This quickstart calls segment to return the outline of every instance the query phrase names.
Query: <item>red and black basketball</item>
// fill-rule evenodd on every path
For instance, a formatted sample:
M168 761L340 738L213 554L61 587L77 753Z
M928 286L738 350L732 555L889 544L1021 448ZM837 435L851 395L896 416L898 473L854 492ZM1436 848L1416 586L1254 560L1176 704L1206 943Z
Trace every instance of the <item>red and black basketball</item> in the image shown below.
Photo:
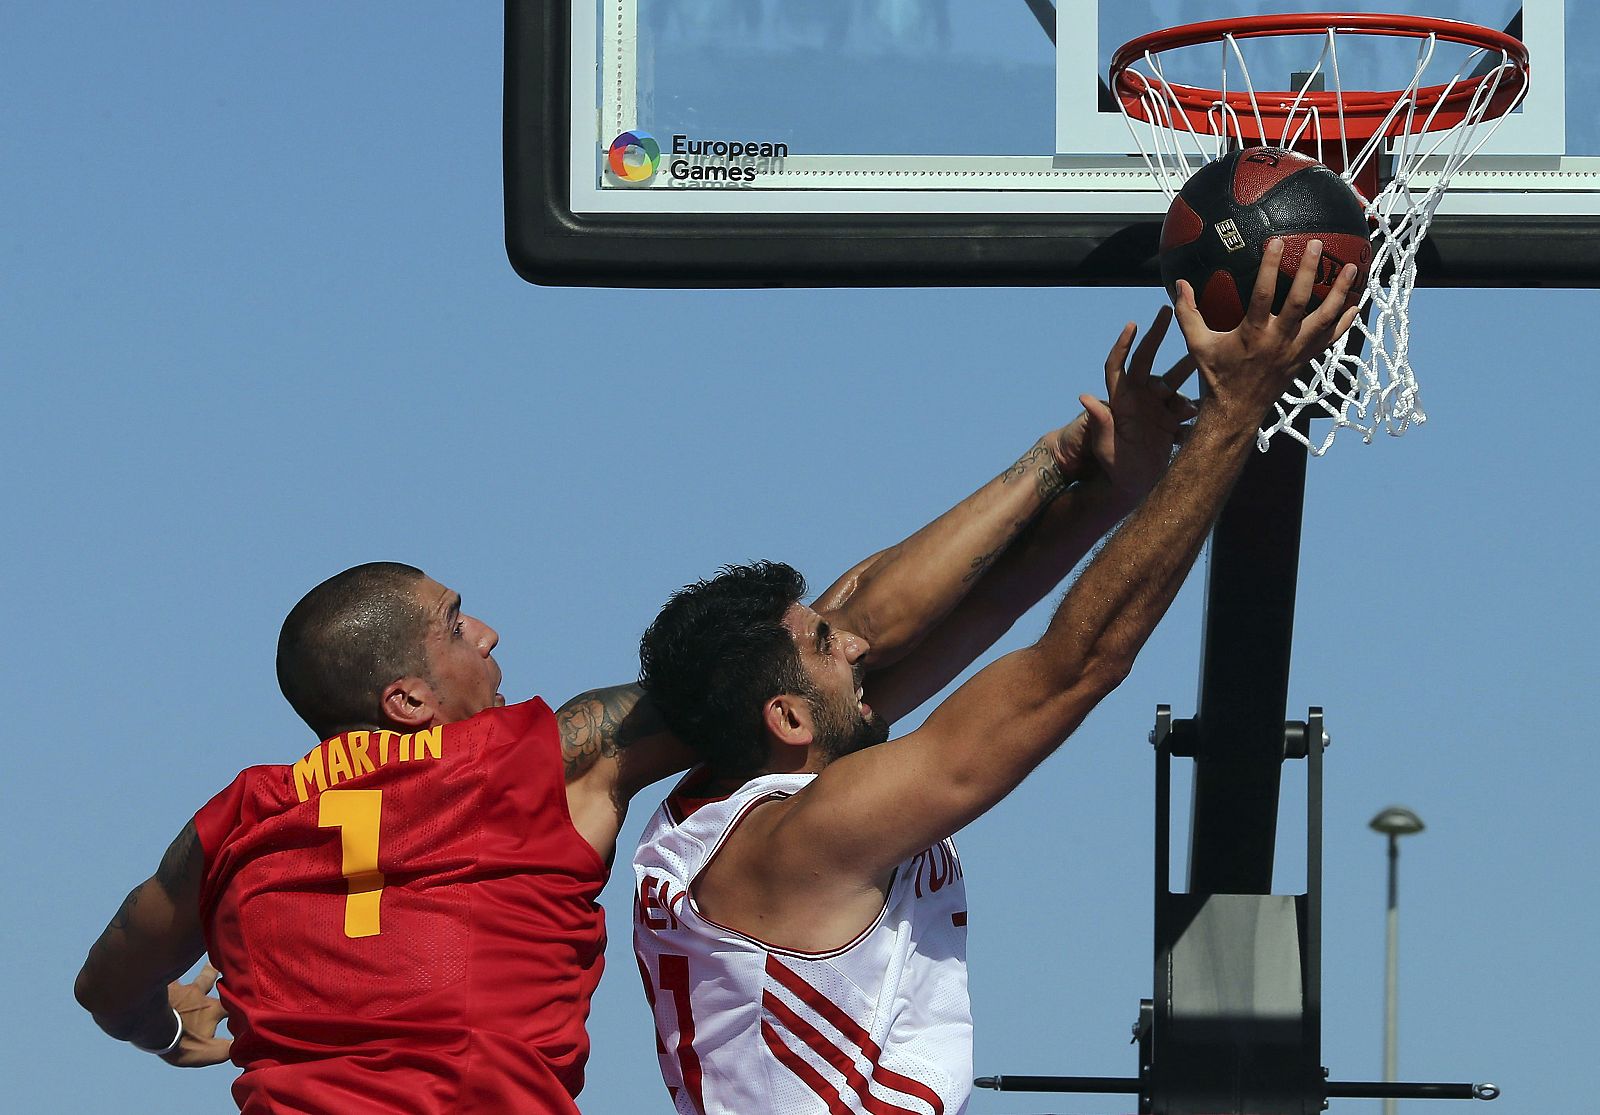
M1159 263L1169 296L1176 297L1176 280L1185 278L1194 289L1197 305L1208 325L1219 332L1232 329L1242 320L1266 244L1275 235L1283 238L1284 246L1274 310L1280 310L1309 241L1320 238L1324 245L1312 305L1324 298L1345 263L1355 263L1360 271L1354 292L1361 292L1373 257L1363 200L1342 178L1317 161L1288 149L1260 147L1232 151L1193 174L1170 207L1163 226Z

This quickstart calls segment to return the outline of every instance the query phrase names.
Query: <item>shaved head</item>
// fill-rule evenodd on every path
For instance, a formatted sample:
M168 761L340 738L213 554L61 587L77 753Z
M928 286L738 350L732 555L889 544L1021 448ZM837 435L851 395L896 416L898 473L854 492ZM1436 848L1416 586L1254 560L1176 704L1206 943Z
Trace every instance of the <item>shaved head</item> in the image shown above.
M381 699L384 688L401 677L426 676L428 616L415 591L426 575L412 566L390 562L373 562L345 570L315 587L291 610L281 629L275 666L281 691L297 713L322 740L354 726L382 724Z

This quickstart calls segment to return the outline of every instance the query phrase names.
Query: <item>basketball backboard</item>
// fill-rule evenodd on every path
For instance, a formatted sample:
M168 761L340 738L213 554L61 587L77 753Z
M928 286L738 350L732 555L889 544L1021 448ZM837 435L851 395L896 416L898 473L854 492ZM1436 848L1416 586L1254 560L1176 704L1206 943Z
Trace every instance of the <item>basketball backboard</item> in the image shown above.
M1204 5L1185 0L830 0L786 4L749 0L507 0L506 137L507 248L519 273L535 282L643 286L747 285L1154 284L1157 231L1167 203L1106 87L1110 59L1119 45L1149 31L1185 22L1290 10L1384 11L1461 20L1510 31L1528 45L1533 73L1527 98L1453 182L1422 255L1420 282L1437 285L1593 285L1600 280L1600 119L1587 108L1600 92L1600 66L1582 44L1600 41L1600 7L1580 0L1218 0ZM1367 40L1341 55L1345 88L1391 88L1404 84L1416 57L1414 42ZM1287 88L1301 48L1286 43L1250 56L1257 87ZM1219 51L1214 47L1169 59L1174 72L1204 86L1218 83Z

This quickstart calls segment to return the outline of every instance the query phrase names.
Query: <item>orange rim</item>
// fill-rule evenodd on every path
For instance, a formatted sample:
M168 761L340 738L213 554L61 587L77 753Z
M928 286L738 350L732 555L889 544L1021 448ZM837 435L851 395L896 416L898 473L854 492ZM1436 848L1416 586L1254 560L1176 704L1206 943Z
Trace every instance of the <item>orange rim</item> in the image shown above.
M1129 116L1150 123L1169 123L1151 118L1143 95L1152 88L1178 109L1196 133L1215 134L1211 112L1222 102L1236 118L1241 139L1262 142L1277 141L1290 118L1315 110L1319 136L1323 142L1364 141L1379 133L1394 137L1416 130L1445 131L1466 120L1485 82L1499 81L1480 118L1501 117L1518 104L1528 85L1529 55L1523 42L1501 31L1459 21L1395 14L1347 13L1290 13L1194 23L1152 32L1124 44L1112 57L1111 85ZM1206 43L1262 37L1326 35L1329 31L1388 37L1436 38L1501 54L1504 65L1461 81L1417 88L1414 110L1389 116L1407 90L1333 92L1263 91L1251 94L1167 83L1158 87L1130 67L1140 59L1167 51Z

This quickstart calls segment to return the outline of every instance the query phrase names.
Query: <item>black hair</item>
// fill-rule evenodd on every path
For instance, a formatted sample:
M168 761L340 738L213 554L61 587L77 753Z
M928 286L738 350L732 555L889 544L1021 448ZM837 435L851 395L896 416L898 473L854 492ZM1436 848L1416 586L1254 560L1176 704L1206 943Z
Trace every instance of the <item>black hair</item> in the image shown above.
M426 574L412 566L391 562L373 562L347 569L316 586L299 601L284 620L277 647L276 668L280 689L296 712L322 740L356 725L382 725L381 694L390 683L405 676L426 676L428 618L414 589Z
M763 767L767 755L762 728L762 705L772 696L789 693L810 697L815 690L804 670L792 636L782 622L786 611L806 594L803 575L784 563L764 562L723 567L713 578L692 583L674 594L641 638L641 682L674 732L701 755L712 770L722 776L748 775Z

